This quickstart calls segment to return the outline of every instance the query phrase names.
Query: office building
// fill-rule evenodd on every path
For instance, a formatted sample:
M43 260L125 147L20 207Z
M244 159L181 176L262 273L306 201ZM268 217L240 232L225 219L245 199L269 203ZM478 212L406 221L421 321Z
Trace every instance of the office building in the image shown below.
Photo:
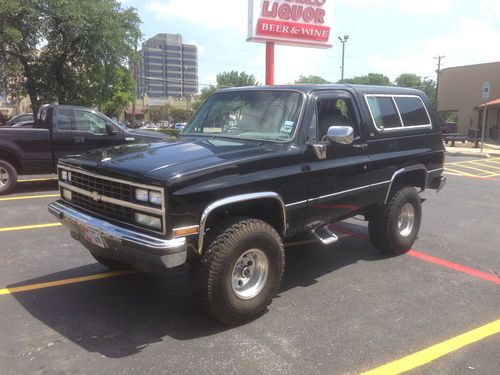
M137 98L144 98L145 94L150 102L161 101L170 98L182 99L194 95L198 92L198 53L196 45L184 44L181 34L157 34L156 36L148 40L142 44L142 48L139 52L140 56L140 61L136 71L137 93Z

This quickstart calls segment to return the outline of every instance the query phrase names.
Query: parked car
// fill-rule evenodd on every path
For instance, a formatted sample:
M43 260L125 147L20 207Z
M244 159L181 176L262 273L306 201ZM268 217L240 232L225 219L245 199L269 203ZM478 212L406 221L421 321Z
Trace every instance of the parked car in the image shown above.
M34 125L34 120L28 120L30 121L25 121L17 122L11 125L4 125L0 126L0 128L32 128Z
M380 251L400 255L411 249L419 231L422 214L420 191L443 188L446 180L443 176L444 151L437 117L426 95L419 90L389 87L337 85L304 85L226 89L210 96L178 138L152 145L125 145L111 149L99 150L61 160L58 169L61 199L49 205L49 211L69 228L72 237L82 243L99 262L113 269L122 269L130 266L145 270L174 268L189 262L194 292L218 320L227 324L239 324L255 318L265 310L279 290L285 263L284 241L301 233L309 232L326 245L336 242L338 238L329 225L356 215L364 215L372 242Z
M3 124L4 126L11 127L16 124L22 122L30 122L28 121L34 122L34 118L33 113L25 113L27 114L22 114L14 117L9 120Z
M165 137L165 135L126 129L117 124L102 114L92 109L83 107L60 105L49 105L41 108L38 114L38 122L34 128L18 127L0 128L0 195L5 194L12 190L16 184L18 174L36 174L55 173L58 159L71 154L79 154L97 148L115 146L126 143L151 142Z
M175 123L174 125L174 129L177 130L183 130L186 126L188 124L184 123Z
M454 134L458 132L458 124L455 122L445 122L443 123L442 123L440 128L442 133L445 134Z

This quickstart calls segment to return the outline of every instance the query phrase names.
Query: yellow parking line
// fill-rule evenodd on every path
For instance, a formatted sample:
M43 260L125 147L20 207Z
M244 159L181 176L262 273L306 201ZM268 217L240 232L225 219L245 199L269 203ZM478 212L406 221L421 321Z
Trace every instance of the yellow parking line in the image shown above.
M476 177L478 175L476 175L466 172L451 168L447 167L445 167L444 170L446 171L450 171L454 173L458 174L462 176Z
M43 195L25 196L10 197L4 198L0 198L0 201L10 201L19 200L30 199L45 198L49 198L58 197L61 195L57 194L45 194L47 195Z
M463 164L459 166L461 167L459 168L466 168L481 172L481 173L490 174L495 174L491 172L486 170L470 166Z
M29 291L59 286L77 283L108 278L139 272L135 270L128 270L126 271L117 271L97 274L86 276L53 281L22 286L17 287L7 288L0 289L0 295L9 295L11 294Z
M63 224L59 223L50 223L48 224L42 224L26 226L10 227L8 227L0 228L0 232L5 232L16 231L34 229L38 229L54 227L60 226Z
M458 350L466 346L479 341L495 334L500 333L500 319L472 330L448 340L435 345L418 352L363 373L360 375L382 375L399 374L419 367L435 360L443 356Z
M481 163L477 162L478 163L474 163L474 165L478 165L484 167L491 168L496 170L500 170L500 166L496 165L495 166L493 165L487 164L484 162Z
M46 181L57 180L57 177L53 177L51 178L37 178L29 179L17 180L18 183L31 182Z

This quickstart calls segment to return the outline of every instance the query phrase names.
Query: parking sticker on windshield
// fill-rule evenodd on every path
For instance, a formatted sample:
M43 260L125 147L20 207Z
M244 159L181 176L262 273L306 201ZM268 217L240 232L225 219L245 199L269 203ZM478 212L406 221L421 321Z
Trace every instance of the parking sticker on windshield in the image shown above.
M293 130L294 126L294 122L292 121L285 121L284 125L281 128L281 132L291 133Z

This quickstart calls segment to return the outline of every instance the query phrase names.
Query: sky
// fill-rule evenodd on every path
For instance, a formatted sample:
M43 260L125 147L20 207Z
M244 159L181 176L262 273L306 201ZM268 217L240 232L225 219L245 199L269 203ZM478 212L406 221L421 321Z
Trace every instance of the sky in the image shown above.
M414 73L422 77L436 78L437 56L445 56L442 60L442 68L500 61L500 0L326 0L334 10L330 20L332 29L330 41L332 48L322 49L282 46L275 46L275 84L292 83L301 76L318 75L332 82L340 81L342 46L337 36L349 35L345 55L345 78L373 73L382 73L394 80L400 73ZM200 90L206 85L215 84L217 73L231 70L244 71L255 76L260 83L265 82L265 45L247 41L248 0L121 0L122 7L135 7L143 22L141 29L146 39L160 33L182 34L184 42L199 45L199 74Z

